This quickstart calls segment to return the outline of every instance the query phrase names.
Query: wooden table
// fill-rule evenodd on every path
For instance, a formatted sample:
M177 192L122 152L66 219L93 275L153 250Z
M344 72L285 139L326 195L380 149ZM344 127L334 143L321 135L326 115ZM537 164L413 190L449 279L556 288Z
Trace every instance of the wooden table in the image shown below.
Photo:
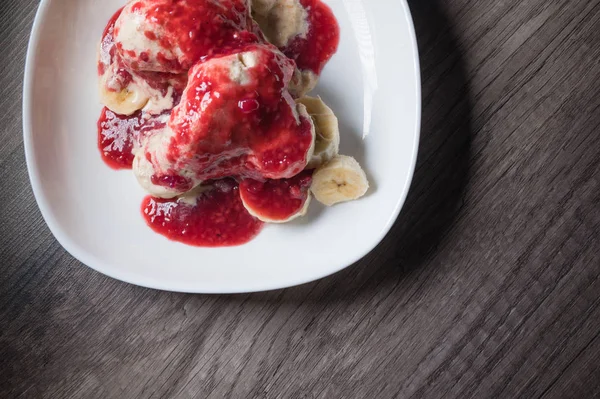
M420 45L423 81L423 128L418 167L409 198L393 230L377 248L359 263L327 279L291 289L250 295L212 296L175 294L140 288L109 279L79 264L58 245L41 218L28 182L21 133L21 89L26 44L38 0L3 0L0 7L1 78L0 95L0 394L1 398L191 398L584 398L600 396L600 0L413 0L411 4Z

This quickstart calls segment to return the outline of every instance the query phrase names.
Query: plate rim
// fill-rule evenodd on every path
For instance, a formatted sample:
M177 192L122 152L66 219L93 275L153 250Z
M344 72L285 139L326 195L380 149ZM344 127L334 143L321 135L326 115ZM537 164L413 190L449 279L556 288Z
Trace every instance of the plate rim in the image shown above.
M334 274L353 265L374 250L385 237L397 220L400 212L404 205L413 180L418 156L422 119L422 94L419 52L414 24L411 11L406 0L398 0L404 10L409 29L409 34L413 52L414 77L416 84L416 114L412 154L412 161L402 190L402 194L398 199L386 226L381 229L379 235L373 239L374 245L369 249L354 256L351 262L342 262L338 265L319 274L284 282L274 283L265 282L262 286L244 289L236 288L229 289L206 287L195 289L175 287L146 279L142 275L125 271L115 272L103 261L81 248L70 239L69 235L60 228L43 195L36 161L33 155L33 134L32 123L33 119L32 102L34 68L36 64L36 46L40 39L42 21L49 7L53 0L41 0L34 19L28 44L24 71L22 99L23 131L23 140L27 171L34 196L42 217L52 234L60 245L72 256L84 265L108 277L131 284L147 288L173 292L205 294L232 294L261 292L292 287L318 280Z

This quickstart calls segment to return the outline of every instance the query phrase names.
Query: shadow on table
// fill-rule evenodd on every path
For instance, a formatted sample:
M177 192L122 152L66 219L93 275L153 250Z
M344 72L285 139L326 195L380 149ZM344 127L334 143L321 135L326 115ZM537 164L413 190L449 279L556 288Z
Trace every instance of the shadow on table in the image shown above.
M369 255L352 267L319 281L277 292L253 294L251 300L269 300L275 297L285 300L333 301L351 298L369 291L383 289L388 284L396 284L416 269L427 263L456 219L462 207L464 190L468 181L471 133L469 95L464 61L449 23L436 1L409 1L420 49L423 103L421 139L416 170L409 195L398 219L388 235Z

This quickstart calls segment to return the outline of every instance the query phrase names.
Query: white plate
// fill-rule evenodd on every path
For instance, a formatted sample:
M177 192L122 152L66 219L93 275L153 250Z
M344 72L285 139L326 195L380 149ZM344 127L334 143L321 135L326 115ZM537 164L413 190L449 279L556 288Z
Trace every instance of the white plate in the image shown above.
M101 108L96 91L96 45L108 20L126 0L43 0L37 13L28 50L24 90L24 140L28 170L37 202L50 229L64 248L83 263L109 276L142 286L174 291L205 293L229 293L259 291L286 287L311 281L331 274L358 261L379 243L395 221L409 189L417 154L420 120L420 82L416 42L409 10L405 0L328 0L341 26L341 40L338 52L325 69L317 91L338 115L342 131L341 152L356 157L367 172L372 186L367 196L358 201L325 208L313 202L308 217L288 225L267 227L249 244L231 248L197 248L170 241L147 227L139 211L143 194L130 171L113 171L103 163L97 148L96 124Z

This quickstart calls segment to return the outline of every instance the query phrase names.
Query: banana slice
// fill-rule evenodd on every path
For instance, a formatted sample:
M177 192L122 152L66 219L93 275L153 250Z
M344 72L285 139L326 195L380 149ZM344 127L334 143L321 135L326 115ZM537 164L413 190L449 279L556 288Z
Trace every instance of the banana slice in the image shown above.
M143 108L149 102L149 97L135 85L129 85L121 90L117 91L110 90L107 86L105 80L101 78L100 85L100 97L103 104L112 111L118 114L125 115L130 115Z
M325 205L330 206L338 203L357 199L363 196L367 192L369 185L366 175L358 163L353 157L342 155L337 155L330 161L316 170L313 176L313 181L311 186L311 190L317 200Z
M289 179L268 180L264 182L251 179L245 179L240 183L239 188L240 197L245 208L251 215L264 222L271 223L285 223L305 215L311 202L310 187L312 180L310 172L305 171Z
M296 211L292 214L285 217L281 219L273 218L267 214L263 213L260 209L253 208L251 204L245 203L242 195L242 202L247 211L254 217L265 223L270 223L281 224L289 222L300 217L305 216L308 210L312 197L308 195L301 208Z
M315 147L313 155L307 165L307 169L314 169L328 162L338 154L340 142L340 136L338 120L332 110L324 103L320 97L302 97L296 102L303 104L306 108L314 123L316 134Z

